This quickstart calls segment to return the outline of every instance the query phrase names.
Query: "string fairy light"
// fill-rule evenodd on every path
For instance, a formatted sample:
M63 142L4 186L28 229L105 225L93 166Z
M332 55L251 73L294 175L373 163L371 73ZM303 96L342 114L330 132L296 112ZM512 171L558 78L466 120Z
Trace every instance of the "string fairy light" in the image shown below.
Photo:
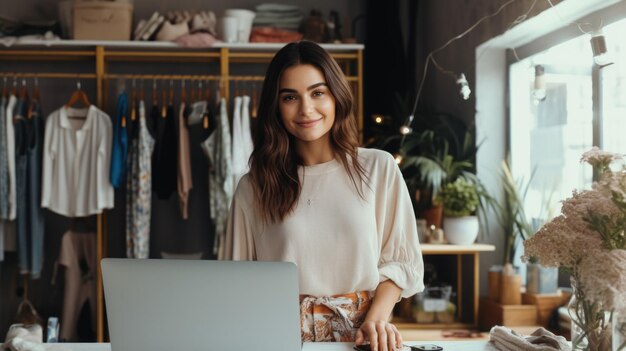
M517 0L509 0L503 4L493 13L485 16L481 18L468 28L459 34L451 38L440 47L430 52L427 56L424 65L422 76L419 84L411 114L409 115L400 129L400 133L405 135L411 132L411 124L414 119L418 104L428 71L428 68L431 62L441 72L453 78L453 80L459 84L461 89L460 93L464 99L466 95L468 99L471 92L466 79L461 80L461 75L465 77L464 72L457 76L454 72L444 69L435 59L434 55L448 47L452 43L462 38L475 29L479 25L486 20L497 15L505 8ZM405 134L402 132L408 132Z
M465 100L469 99L471 92L470 88L464 73L457 74L442 67L435 58L435 54L445 49L452 43L464 37L484 21L499 14L516 0L509 0L503 4L494 12L479 19L473 24L461 33L451 38L440 47L430 52L426 58L422 75L414 101L414 104L410 115L406 118L405 123L401 126L399 131L402 135L406 135L412 131L411 124L414 119L429 67L431 63L441 72L451 77L459 87L459 94ZM601 29L603 25L600 25L600 29L589 31L583 30L583 25L592 26L587 22L581 23L573 20L570 24L575 24L583 34L591 34L591 42L594 58L594 62L601 68L613 63L607 53L606 40ZM543 101L546 95L542 95L541 85L545 93L545 79L544 75L545 71L542 65L540 75L536 70L535 77L534 98L538 101ZM510 23L505 32L509 30L516 25L525 21L536 5L537 0L533 0L528 9L521 15L516 18ZM562 22L565 22L559 13L552 0L546 0L547 2ZM519 58L513 47L513 53L519 62ZM480 58L487 48L476 58ZM536 88L539 83L540 89Z

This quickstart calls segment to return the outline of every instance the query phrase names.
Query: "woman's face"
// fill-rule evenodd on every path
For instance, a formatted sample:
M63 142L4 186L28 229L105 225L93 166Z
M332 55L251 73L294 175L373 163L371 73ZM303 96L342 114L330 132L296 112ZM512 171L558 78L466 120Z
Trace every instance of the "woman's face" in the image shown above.
M286 69L280 78L278 103L280 115L284 125L288 132L301 142L309 143L329 139L328 133L332 127L335 119L335 100L326 83L324 76L320 70L314 66L307 64L300 64Z

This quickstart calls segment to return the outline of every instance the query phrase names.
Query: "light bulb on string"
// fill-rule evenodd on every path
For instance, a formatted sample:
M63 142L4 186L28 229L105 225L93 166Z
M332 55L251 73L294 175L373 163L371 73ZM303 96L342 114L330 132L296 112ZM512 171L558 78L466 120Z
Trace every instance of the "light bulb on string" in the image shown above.
M459 92L461 96L464 100L468 100L470 96L471 92L468 82L463 72L458 77L456 81L456 84L460 86L460 90Z
M545 100L547 95L546 89L545 74L545 69L543 65L537 65L533 68L535 69L535 74L532 94L535 104Z
M386 121L386 117L380 114L373 114L372 116L372 120L373 120L375 124L380 125L384 124Z
M397 153L395 155L394 153L394 157L395 161L398 165L402 163L403 159L403 156L401 154Z
M399 131L401 135L406 135L412 132L412 128L408 125L404 125L400 127Z
M592 49L594 61L600 68L613 64L612 60L610 56L607 51L606 40L602 30L594 31L591 36L590 42Z

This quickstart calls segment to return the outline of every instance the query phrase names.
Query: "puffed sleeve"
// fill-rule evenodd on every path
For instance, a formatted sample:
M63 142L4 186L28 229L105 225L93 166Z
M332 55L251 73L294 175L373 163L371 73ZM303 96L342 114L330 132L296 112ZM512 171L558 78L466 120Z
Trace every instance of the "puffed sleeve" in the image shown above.
M250 202L252 198L252 190L246 174L239 183L232 200L228 222L224 240L224 254L223 259L228 260L256 260L256 253L253 232L254 227L255 229L254 220L252 214L252 203Z
M399 169L392 156L388 154L383 163L385 170L381 173L376 192L377 196L376 213L379 239L381 248L378 266L380 282L391 280L402 289L401 297L409 297L423 290L424 286L423 282L424 266L417 231L416 222L412 205L406 184Z

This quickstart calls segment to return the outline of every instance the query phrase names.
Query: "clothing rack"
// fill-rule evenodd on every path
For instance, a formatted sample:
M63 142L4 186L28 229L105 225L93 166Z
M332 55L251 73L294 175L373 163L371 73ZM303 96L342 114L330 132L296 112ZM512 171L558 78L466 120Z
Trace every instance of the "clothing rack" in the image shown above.
M62 41L49 47L44 41L39 45L18 45L8 48L0 48L0 61L27 63L38 62L60 62L75 61L95 63L95 72L86 73L68 72L0 72L0 77L14 80L11 84L19 79L31 78L36 79L96 79L96 106L103 107L107 105L108 85L110 80L121 79L212 81L220 82L221 96L229 100L231 82L262 82L265 76L255 75L231 75L231 65L242 63L267 64L283 44L277 44L238 46L221 45L218 47L199 50L195 49L151 47L117 47L105 42L95 42L78 46L70 41ZM363 128L363 45L357 44L335 45L322 44L343 69L347 79L354 87L356 100L357 124L361 141ZM122 74L108 72L106 65L111 62L173 63L188 62L218 66L219 74L210 75ZM104 325L104 299L100 267L98 263L97 272L97 342L103 342L105 338ZM98 262L107 255L107 210L97 216L97 258Z

